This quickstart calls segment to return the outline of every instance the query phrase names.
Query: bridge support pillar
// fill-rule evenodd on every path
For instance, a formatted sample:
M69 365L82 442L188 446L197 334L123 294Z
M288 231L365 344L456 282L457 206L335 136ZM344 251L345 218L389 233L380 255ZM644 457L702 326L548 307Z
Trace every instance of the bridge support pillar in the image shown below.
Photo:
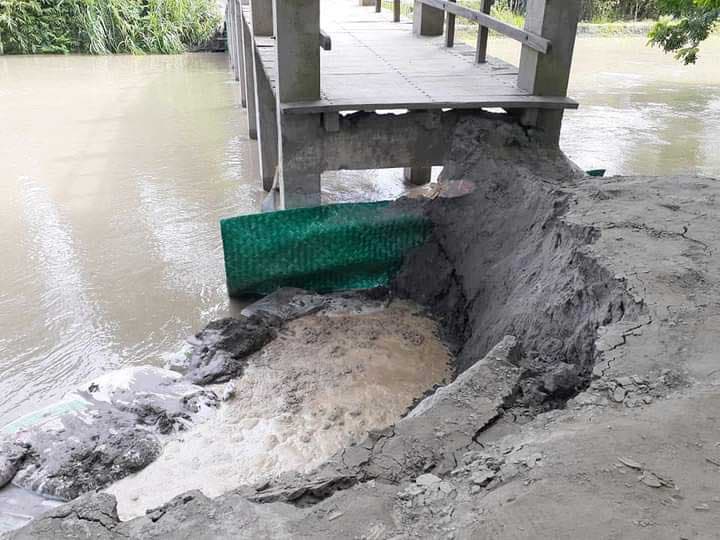
M274 180L278 164L278 130L277 107L271 84L262 66L259 52L257 48L254 55L255 85L259 163L263 189L268 192L273 188Z
M247 107L248 129L250 139L257 139L257 120L255 84L254 53L254 39L248 23L243 15L242 20L242 44L244 60L244 77Z
M405 181L413 185L423 185L428 183L431 181L432 167L427 167L421 166L419 167L410 167L404 168L404 177Z
M303 207L320 206L321 200L322 144L318 144L318 134L322 122L321 115L316 114L308 115L298 115L288 114L281 115L280 166L280 204L283 209Z
M416 0L414 3L413 20L413 33L424 36L438 36L442 35L444 30L445 14L443 10L426 5Z
M547 54L541 54L527 46L523 46L520 61L518 83L520 88L538 96L566 96L572 61L578 21L580 14L580 0L529 0L527 10L525 29L551 41L552 46ZM535 110L524 115L544 132L546 143L557 146L559 142L563 114L563 110Z
M320 0L273 0L274 4L277 69L278 154L279 168L280 202L282 208L316 206L320 204L320 179L322 168L319 146L307 145L308 140L321 126L321 115L300 115L284 114L282 104L287 103L320 100L320 49L319 45L320 25ZM314 147L315 151L307 151L308 146Z
M247 107L245 76L244 78L244 52L242 44L242 18L241 5L238 0L229 0L230 19L228 21L228 28L232 28L232 37L230 44L232 52L231 56L233 63L233 68L235 79L240 83L241 97L241 107Z

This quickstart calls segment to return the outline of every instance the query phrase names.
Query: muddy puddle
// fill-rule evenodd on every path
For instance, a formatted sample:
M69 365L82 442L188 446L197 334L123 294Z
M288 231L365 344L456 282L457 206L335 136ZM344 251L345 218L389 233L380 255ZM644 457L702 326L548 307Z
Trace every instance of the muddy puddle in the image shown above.
M449 353L438 337L438 324L425 316L417 305L401 301L385 304L379 301L333 308L289 322L276 339L251 358L243 376L213 388L219 395L233 393L208 420L172 437L159 458L145 469L112 485L107 491L116 496L121 520L136 516L188 490L199 489L209 496L216 496L244 484L255 484L289 471L305 472L310 471L343 447L364 438L368 431L391 425L405 413L415 400L435 385L448 381L451 374Z

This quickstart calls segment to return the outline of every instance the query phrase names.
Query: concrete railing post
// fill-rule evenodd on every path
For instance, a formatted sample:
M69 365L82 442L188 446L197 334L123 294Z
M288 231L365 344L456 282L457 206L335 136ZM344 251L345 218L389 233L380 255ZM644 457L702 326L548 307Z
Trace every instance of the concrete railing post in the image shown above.
M542 54L526 46L522 48L517 86L537 96L558 96L565 97L567 93L580 9L581 0L528 0L525 30L539 35L551 41L551 47L547 54ZM563 115L563 110L541 110L536 113L535 125L544 131L547 142L553 145L559 144L560 133Z
M427 36L438 36L443 34L443 30L445 18L445 14L444 10L429 6L424 4L418 0L414 1L413 22L413 32L418 35Z
M250 0L253 31L255 36L272 36L274 31L273 6L272 0Z
M277 105L279 129L279 146L278 150L280 181L280 205L284 208L320 205L321 156L302 152L308 137L313 136L312 126L321 123L320 115L295 115L282 113L282 103L320 100L320 0L273 0L274 4L277 63Z

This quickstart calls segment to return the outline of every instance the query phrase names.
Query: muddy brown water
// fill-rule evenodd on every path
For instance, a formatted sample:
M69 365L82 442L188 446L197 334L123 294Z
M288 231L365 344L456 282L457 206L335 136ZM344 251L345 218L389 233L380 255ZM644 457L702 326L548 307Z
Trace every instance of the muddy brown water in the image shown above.
M171 437L160 457L143 470L116 483L106 490L118 498L118 513L122 519L138 516L177 495L193 489L201 489L207 496L217 496L238 486L261 483L285 472L309 472L344 447L363 440L369 431L384 428L393 423L422 395L436 384L449 381L452 374L449 354L438 338L438 324L426 316L418 306L409 302L395 301L386 306L383 302L362 302L304 317L289 323L276 340L251 357L243 375L232 381L235 396L222 404L217 414L186 432L180 432ZM219 384L216 389L221 396L225 387ZM162 486L161 491L147 486Z
M165 355L176 350L184 338L212 319L238 311L225 295L218 218L257 211L262 195L257 178L254 145L246 136L246 116L237 105L239 86L231 80L224 55L200 54L176 56L54 57L0 57L0 353L0 425L56 399L78 383L120 366L147 363L162 364ZM720 53L720 39L710 39L697 66L685 67L657 50L646 48L644 37L579 38L571 92L582 104L580 111L567 113L562 145L583 168L606 168L613 174L658 174L682 172L720 176L720 73L713 61ZM324 185L326 201L390 199L404 191L399 171L366 171L329 174ZM507 40L492 41L490 53L515 61L520 49Z

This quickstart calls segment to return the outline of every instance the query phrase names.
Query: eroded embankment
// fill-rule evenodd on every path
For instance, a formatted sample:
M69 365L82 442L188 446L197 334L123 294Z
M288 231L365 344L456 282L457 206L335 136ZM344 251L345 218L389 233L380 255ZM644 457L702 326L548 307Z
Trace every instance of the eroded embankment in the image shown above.
M453 475L473 474L470 494L507 483L532 468L540 457L523 453L522 446L489 450L504 431L493 429L501 418L510 418L520 424L542 411L558 407L587 387L599 353L595 345L600 327L640 319L644 307L627 294L623 283L592 256L589 249L598 233L590 226L568 224L562 217L575 202L571 189L580 174L563 156L536 145L525 130L496 115L469 115L459 123L443 179L468 179L476 184L475 192L458 199L438 199L424 203L436 227L430 242L410 256L394 286L396 293L430 306L441 320L449 337L461 344L457 359L461 373L457 380L422 401L405 419L341 451L311 473L288 475L254 488L244 487L212 500L197 492L186 494L142 518L119 523L113 498L103 495L78 500L51 519L39 520L17 536L34 532L41 537L60 527L86 526L94 507L104 516L93 532L107 537L207 533L210 526L214 537L238 537L238 519L247 525L242 531L243 537L286 536L338 537L332 504L366 509L341 520L344 529L387 537L410 530L407 501L433 485L433 493L449 498L456 488L440 479ZM419 493L398 493L398 485L414 479ZM211 359L194 371L204 378L217 359ZM375 532L368 529L369 515L374 521ZM220 517L208 522L207 513ZM453 510L440 516L449 520Z
M517 411L531 413L559 406L588 384L596 358L595 342L598 328L623 319L635 319L643 309L626 293L623 285L587 251L600 232L592 227L569 224L561 218L574 203L572 194L562 188L572 186L580 171L560 153L533 145L523 130L498 120L475 118L459 123L450 158L442 175L446 179L470 179L477 185L475 193L458 200L438 200L427 209L435 225L433 239L411 256L396 284L398 292L432 308L452 334L463 343L458 355L459 371L469 368L507 334L516 336L522 349L519 365L524 371L511 404Z
M581 174L563 155L534 144L527 132L497 116L480 115L460 121L442 180L470 180L476 184L475 192L459 199L436 199L425 206L435 225L432 239L408 258L394 285L395 292L428 306L442 322L450 342L458 343L457 366L461 375L454 383L422 404L393 428L372 435L365 443L347 449L320 468L310 482L298 490L298 479L287 479L285 484L250 496L257 501L284 500L304 506L358 481L377 480L398 482L428 471L443 475L454 469L465 453L507 431L483 433L501 420L522 425L541 412L557 408L586 388L599 355L596 346L599 328L621 321L638 321L643 311L617 278L590 255L588 248L598 236L594 228L569 224L562 219L574 196L567 190Z

